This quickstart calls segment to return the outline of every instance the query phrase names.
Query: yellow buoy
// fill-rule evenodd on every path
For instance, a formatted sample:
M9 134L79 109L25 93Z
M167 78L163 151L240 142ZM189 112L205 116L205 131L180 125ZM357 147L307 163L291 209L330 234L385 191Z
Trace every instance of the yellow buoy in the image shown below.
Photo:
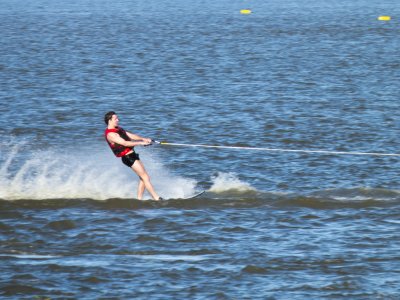
M380 16L379 15L378 20L383 21L390 21L391 19L391 17L389 16Z
M243 14L250 14L253 12L251 10L247 9L244 9L240 10L240 13Z

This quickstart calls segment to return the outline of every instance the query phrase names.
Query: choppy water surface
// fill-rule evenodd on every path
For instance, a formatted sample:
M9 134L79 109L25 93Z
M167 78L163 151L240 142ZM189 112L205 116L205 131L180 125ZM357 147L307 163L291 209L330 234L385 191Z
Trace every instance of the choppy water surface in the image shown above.
M7 299L145 299L397 299L400 295L400 237L399 156L340 155L292 152L239 150L158 145L137 149L159 193L169 200L162 203L135 200L137 179L133 173L112 156L103 138L103 114L109 110L117 110L123 127L142 135L177 143L352 152L400 153L398 138L400 131L398 34L400 9L396 1L380 3L369 1L257 1L232 3L228 1L69 1L5 1L0 2L0 111L2 118L0 151L0 297ZM182 200L203 188L207 192L196 199ZM378 15L392 15L392 22L379 22ZM240 15L239 10L251 7L252 15Z

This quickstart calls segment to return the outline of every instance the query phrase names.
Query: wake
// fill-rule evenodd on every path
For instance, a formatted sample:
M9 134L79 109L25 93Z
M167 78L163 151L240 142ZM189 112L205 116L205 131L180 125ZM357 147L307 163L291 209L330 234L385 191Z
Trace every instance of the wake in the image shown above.
M102 200L113 198L132 198L136 197L138 179L136 174L124 165L110 153L106 147L97 147L102 150L87 149L69 150L49 149L28 152L29 147L23 143L19 143L11 148L4 144L0 145L0 199L10 200L29 199L37 200L50 199L80 199L85 198L89 199ZM183 198L195 193L197 181L172 174L160 161L156 155L145 149L141 148L139 152L153 183L160 195L170 198ZM144 196L150 198L148 194Z

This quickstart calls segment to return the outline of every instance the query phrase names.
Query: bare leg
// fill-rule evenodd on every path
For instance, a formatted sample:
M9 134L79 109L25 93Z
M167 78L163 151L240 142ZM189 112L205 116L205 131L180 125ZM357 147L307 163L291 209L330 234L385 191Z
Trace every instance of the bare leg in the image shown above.
M140 177L140 180L138 190L138 198L139 200L143 196L144 188L146 188L153 198L155 200L159 200L159 196L155 191L150 181L150 178L143 165L140 160L136 160L132 167L131 167L136 174Z
M137 193L137 199L142 200L143 195L145 190L145 185L142 179L140 179L139 182Z

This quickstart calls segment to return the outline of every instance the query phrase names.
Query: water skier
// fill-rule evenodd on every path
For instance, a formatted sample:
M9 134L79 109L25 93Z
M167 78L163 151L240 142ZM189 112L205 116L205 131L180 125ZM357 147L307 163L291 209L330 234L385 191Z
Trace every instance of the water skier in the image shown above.
M140 178L137 193L137 197L140 201L146 188L149 193L150 193L154 200L163 200L155 191L151 183L150 178L139 158L139 155L134 151L134 147L140 145L146 146L151 144L152 140L124 130L123 128L119 127L119 121L118 117L114 111L105 113L104 120L107 125L104 134L107 142L116 157L121 157L123 163L134 171Z

